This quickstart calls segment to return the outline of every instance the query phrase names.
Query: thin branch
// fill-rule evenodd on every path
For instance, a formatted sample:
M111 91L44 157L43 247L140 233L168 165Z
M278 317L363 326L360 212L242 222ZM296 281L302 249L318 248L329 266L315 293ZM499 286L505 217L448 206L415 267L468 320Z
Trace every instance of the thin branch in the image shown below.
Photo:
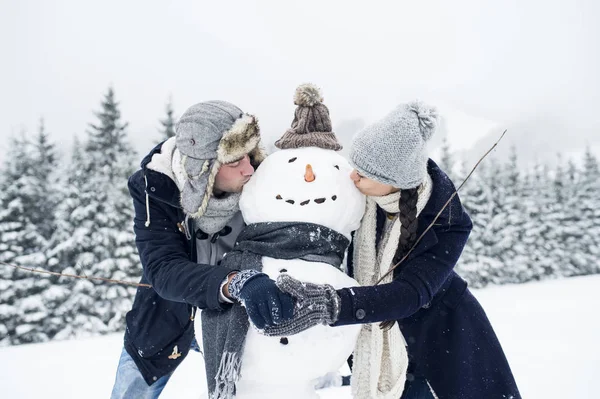
M507 131L508 130L504 130L504 131L498 140L494 144L479 160L472 169L468 175L459 187L453 193L443 206L429 226L428 226L418 238L414 244L410 249L403 257L400 261L391 267L375 284L376 286L380 283L401 264L405 260L406 260L419 243L426 233L431 229L442 213L452 200L458 193L458 192L464 185L468 180L479 165L483 160L498 144L502 139Z
M430 224L418 238L414 244L410 249L398 263L394 265L377 281L375 285L380 283L391 273L409 256L419 243L427 232L431 229L442 213L456 195L468 180L479 165L498 144L502 139L507 131L505 129L501 136L494 144L479 160L462 183L450 197L439 211L434 219ZM100 281L104 282L121 284L126 285L151 288L152 286L148 284L136 283L99 277L94 277L84 276L54 272L44 270L29 268L0 261L1 264L18 269L36 273L47 274L62 277L66 277Z
M46 274L63 277L77 278L81 279L94 280L105 282L141 287L151 288L152 286L148 284L143 284L105 278L99 277L92 277L77 275L60 273L37 269L25 267L18 265L11 264L4 262L0 261L0 264L4 265L18 269L37 273Z

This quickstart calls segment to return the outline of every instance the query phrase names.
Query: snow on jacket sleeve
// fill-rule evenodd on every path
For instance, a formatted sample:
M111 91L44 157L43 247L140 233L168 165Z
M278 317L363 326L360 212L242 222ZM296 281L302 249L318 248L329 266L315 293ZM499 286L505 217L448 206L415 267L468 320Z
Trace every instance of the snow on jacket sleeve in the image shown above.
M408 317L415 313L424 305L430 303L434 295L439 291L450 275L459 258L466 243L472 227L471 220L460 203L459 199L455 196L450 207L454 210L451 219L449 213L436 222L433 228L428 231L414 251L416 255L407 259L401 267L400 271L396 273L392 282L375 286L345 288L338 291L342 301L341 311L338 321L335 325L340 325L360 323L372 323L390 320L397 320ZM430 220L422 220L425 226L429 226Z
M190 259L190 251L185 234L181 233L177 227L177 209L156 199L149 198L149 210L151 217L151 224L146 228L146 202L143 180L143 172L139 171L129 179L128 187L133 200L135 210L134 227L135 238L145 277L155 291L162 297L168 300L179 302L184 302L202 309L222 310L230 306L219 301L219 294L221 283L232 270L224 267L194 263Z

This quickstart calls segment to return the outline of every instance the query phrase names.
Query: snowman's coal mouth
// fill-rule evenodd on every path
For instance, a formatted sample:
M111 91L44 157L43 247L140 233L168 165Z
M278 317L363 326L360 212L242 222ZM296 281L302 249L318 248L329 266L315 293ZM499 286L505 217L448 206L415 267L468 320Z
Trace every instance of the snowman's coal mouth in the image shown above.
M325 203L327 199L326 197L320 197L322 198L317 198L312 200L314 203L319 204ZM310 199L303 201L299 203L300 207L308 204L312 201ZM297 202L291 199L288 199L284 201L289 204L293 205ZM332 202L337 200L337 195L333 195L331 198ZM275 198L278 200L283 200L282 196L278 194Z

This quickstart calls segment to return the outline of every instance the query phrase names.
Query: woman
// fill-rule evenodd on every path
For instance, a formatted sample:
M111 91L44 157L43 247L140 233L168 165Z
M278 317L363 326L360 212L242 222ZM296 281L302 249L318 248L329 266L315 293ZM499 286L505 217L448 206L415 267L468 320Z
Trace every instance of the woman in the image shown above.
M352 382L354 396L360 398L399 398L402 391L402 398L448 398L469 399L520 398L517 386L499 342L481 306L468 289L465 281L453 271L471 231L472 223L456 195L434 222L436 216L456 189L447 176L426 154L426 144L434 132L437 124L437 111L417 102L400 105L382 120L366 128L355 137L350 152L350 160L355 168L351 176L357 188L368 196L366 212L353 240L353 258L348 270L363 286L334 290L332 286L301 283L286 275L279 277L278 286L296 298L299 306L292 321L266 330L266 334L279 335L294 334L318 323L336 326L360 323L365 324L356 346ZM414 247L411 253L378 285L379 280ZM408 370L405 383L406 362L404 344L408 352ZM432 227L416 242L431 223Z

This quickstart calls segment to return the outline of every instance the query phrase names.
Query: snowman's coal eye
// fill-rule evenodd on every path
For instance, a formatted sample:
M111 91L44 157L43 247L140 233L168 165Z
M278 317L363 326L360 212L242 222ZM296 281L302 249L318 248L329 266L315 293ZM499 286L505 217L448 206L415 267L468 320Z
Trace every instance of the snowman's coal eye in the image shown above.
M287 162L291 163L297 160L297 157L294 157L288 160L290 161Z
M339 170L340 169L338 165L334 165L335 168Z

